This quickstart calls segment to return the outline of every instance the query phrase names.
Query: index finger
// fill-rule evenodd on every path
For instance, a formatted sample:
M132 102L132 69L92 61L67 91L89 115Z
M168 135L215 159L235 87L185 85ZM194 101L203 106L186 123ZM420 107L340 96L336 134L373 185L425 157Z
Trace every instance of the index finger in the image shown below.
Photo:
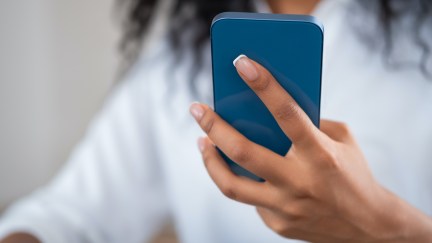
M301 143L308 140L308 139L315 134L313 132L315 128L313 124L309 118L296 102L275 79L271 73L261 65L244 55L241 55L233 62L239 74L246 83L258 96L270 111L284 133L288 136L293 143Z

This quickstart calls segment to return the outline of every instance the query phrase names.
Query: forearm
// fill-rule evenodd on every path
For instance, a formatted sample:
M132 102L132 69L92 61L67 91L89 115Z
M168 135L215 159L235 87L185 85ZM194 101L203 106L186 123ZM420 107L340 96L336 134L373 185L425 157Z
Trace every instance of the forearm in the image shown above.
M407 216L406 214L405 224L400 228L404 234L402 239L401 237L401 242L432 242L432 219L418 210L407 204L407 203L403 202L404 206L401 207L406 208ZM395 213L397 214L397 210Z
M420 243L425 242L432 242L432 218L423 213L412 206L392 193L387 191L387 195L392 198L392 199L388 205L384 205L387 216L386 222L379 222L388 225L386 233L381 236L387 239L379 242L396 242L401 243L416 242Z
M29 243L40 243L40 242L37 238L30 234L26 233L16 232L18 233L14 233L8 236L4 239L0 241L0 243L20 243L24 242Z

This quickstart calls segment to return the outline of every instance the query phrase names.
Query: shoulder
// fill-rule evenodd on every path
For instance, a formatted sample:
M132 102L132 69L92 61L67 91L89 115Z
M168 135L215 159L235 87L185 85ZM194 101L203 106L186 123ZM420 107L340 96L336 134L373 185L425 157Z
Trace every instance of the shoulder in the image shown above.
M101 112L106 113L111 111L113 107L120 109L135 109L137 113L147 112L160 104L175 100L174 104L180 99L189 102L192 98L190 92L191 80L191 75L196 69L194 61L194 53L192 45L182 47L178 53L172 46L169 37L165 36L158 39L143 49L139 57L133 65L128 71L113 87L109 95ZM205 61L203 66L207 68L200 67L197 83L203 83L207 84L211 77L210 64ZM206 61L209 58L205 57Z

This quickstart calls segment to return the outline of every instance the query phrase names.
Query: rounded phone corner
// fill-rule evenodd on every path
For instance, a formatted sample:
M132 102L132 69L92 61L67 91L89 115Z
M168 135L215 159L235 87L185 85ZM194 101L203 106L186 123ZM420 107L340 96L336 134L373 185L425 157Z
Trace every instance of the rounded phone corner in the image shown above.
M212 28L214 24L220 20L225 18L229 12L223 12L218 14L213 18L211 26Z
M217 24L222 21L227 19L231 19L236 15L232 15L236 13L232 12L223 12L221 13L220 13L213 18L212 23L210 27L210 34L212 37L213 31L214 29Z

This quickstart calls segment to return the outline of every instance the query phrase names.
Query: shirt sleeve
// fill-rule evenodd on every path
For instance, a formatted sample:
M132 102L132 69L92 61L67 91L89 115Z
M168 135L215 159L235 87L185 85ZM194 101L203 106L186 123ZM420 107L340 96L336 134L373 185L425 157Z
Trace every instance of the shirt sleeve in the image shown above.
M60 173L47 185L11 206L0 221L0 239L13 232L27 232L33 234L43 242L142 242L149 239L161 226L169 215L166 194L161 171L152 145L154 138L151 116L151 102L139 83L149 81L134 77L127 79L118 86L93 122L83 140L77 147ZM145 68L138 72L145 73Z

